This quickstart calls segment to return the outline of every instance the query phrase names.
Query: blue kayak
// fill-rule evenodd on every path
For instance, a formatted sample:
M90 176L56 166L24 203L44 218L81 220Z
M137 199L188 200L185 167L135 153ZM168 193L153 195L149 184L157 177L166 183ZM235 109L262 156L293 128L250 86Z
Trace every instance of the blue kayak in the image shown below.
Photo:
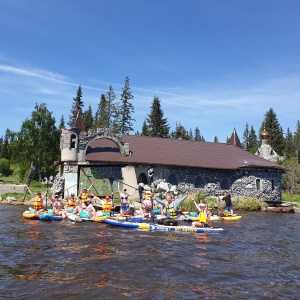
M53 215L45 214L41 214L43 215L39 215L39 219L41 220L50 221L59 221L63 220L63 217L61 216Z

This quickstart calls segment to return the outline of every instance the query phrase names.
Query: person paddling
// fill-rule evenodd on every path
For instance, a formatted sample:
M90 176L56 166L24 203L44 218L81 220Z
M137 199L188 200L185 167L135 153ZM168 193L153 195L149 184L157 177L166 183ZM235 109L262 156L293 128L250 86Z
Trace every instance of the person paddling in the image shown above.
M211 213L209 211L207 206L208 206L207 204L205 205L202 200L201 198L198 205L194 200L195 205L199 211L199 221L196 221L192 223L192 226L195 227L208 227L210 226L210 222L209 221Z

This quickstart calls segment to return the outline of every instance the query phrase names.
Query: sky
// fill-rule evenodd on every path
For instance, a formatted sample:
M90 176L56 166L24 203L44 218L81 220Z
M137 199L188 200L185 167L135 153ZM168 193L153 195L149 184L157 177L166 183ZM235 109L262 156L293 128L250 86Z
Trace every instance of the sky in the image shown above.
M119 99L127 75L130 80L130 89L134 97L134 133L141 130L143 122L149 113L154 96L159 97L164 114L173 130L179 123L189 130L198 127L205 140L212 142L216 135L220 142L225 142L235 128L242 142L246 123L258 133L267 111L273 109L284 132L289 128L294 133L300 116L300 0L253 0L249 1L235 0L97 0L0 0L0 136L5 134L7 128L13 131L19 131L24 121L31 116L36 104L46 103L48 109L56 120L58 126L62 114L67 124L78 86L82 86L84 110L90 106L95 114L102 93L106 93L111 85Z

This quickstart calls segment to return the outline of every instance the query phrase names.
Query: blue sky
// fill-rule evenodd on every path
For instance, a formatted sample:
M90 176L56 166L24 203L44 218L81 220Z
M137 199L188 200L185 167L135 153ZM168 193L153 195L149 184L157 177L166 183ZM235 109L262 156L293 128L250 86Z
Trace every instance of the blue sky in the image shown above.
M112 0L108 1L76 0L0 0L0 99L2 106L0 112L0 137L7 129L19 131L23 121L30 117L36 103L46 103L58 123L62 114L68 122L73 99L76 95L77 88L81 83L86 110L90 104L95 113L101 94L107 93L110 83L119 97L126 76L130 77L130 85L134 98L135 117L134 129L140 131L144 120L148 113L154 96L159 97L164 113L173 129L180 122L187 130L199 128L206 141L212 141L216 135L224 143L235 127L241 139L247 122L258 132L266 112L272 107L285 133L288 127L294 132L300 116L300 33L300 0L253 0L249 1L235 0L151 0Z

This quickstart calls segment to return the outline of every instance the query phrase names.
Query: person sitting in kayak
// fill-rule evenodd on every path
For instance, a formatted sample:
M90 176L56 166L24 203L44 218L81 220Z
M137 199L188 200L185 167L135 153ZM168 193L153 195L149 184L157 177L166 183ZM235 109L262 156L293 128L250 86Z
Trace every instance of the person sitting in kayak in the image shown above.
M47 195L48 191L47 189L44 195L41 194L41 192L37 192L36 197L28 187L28 191L34 200L33 204L33 208L29 207L30 212L31 211L35 211L37 214L41 214L44 213L43 206L43 198Z
M87 200L88 196L88 189L85 188L84 187L79 195L79 199L81 199L81 203L83 203Z
M153 197L153 194L147 194L142 200L141 209L144 216L151 217L151 213Z
M77 204L77 200L75 196L75 193L70 193L72 194L68 197L67 206L68 210L71 212L73 211Z
M135 194L136 190L131 194L128 194L127 189L123 189L123 191L120 190L120 185L118 181L118 190L120 195L121 203L121 209L120 207L121 214L126 214L126 212L130 210L129 200L129 196L131 196Z
M92 204L92 197L90 196L89 195L85 202L80 204L76 206L73 212L73 214L80 214L78 215L82 218L96 218L96 211L93 205Z
M102 211L104 215L110 215L112 210L112 201L110 197L111 196L106 196L102 204Z
M195 227L209 227L210 225L209 218L210 220L210 215L211 215L209 211L208 210L207 204L205 205L202 200L201 198L198 205L194 200L194 202L196 206L199 211L199 221L196 221L192 223L192 226Z
M64 206L63 202L59 199L59 193L55 193L54 198L52 198L50 199L52 203L53 209L55 213L55 215L60 216L62 216L64 219L66 216L66 214L64 210L63 212Z
M170 224L177 225L177 221L175 220L177 216L177 212L179 204L184 201L187 197L188 195L188 191L185 196L181 198L174 201L173 202L171 193L166 193L165 198L166 196L166 201L163 201L156 197L153 199L163 206L162 213L167 217L166 219L162 219L161 218L160 223L163 223L165 225Z

